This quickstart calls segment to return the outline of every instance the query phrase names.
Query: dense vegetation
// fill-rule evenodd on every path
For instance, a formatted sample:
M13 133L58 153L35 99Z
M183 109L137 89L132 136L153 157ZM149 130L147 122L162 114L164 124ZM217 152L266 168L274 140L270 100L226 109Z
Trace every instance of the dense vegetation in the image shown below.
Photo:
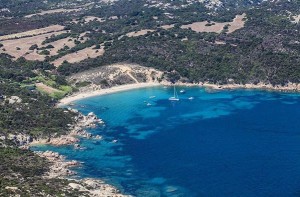
M300 83L300 49L298 45L300 25L291 21L291 15L296 15L300 7L299 1L291 1L267 2L254 9L235 9L230 12L220 10L215 16L208 15L208 10L200 4L194 4L183 9L166 10L175 17L171 18L166 17L161 9L143 7L141 2L131 1L125 5L125 1L120 1L108 9L101 8L92 10L95 15L102 17L118 14L118 20L107 20L104 24L94 21L87 24L79 24L70 26L71 31L80 32L87 28L90 32L90 38L96 42L111 41L105 45L106 53L101 57L70 65L66 63L58 69L62 74L67 75L90 68L122 61L138 63L145 66L151 66L166 71L176 70L179 74L190 82L209 81L213 83L227 83L229 79L233 79L236 83L254 83L263 82L275 84L285 84L289 82ZM209 20L216 21L231 21L235 15L243 12L246 13L247 19L245 27L231 34L223 33L197 33L193 31L179 28L181 25L197 21ZM126 33L146 28L157 30L144 36L130 38L126 37L118 38ZM174 28L167 30L160 29L161 24L175 24ZM215 44L216 40L225 42L225 45ZM111 35L100 33L104 30ZM155 15L159 20L152 20ZM182 38L187 38L187 41L182 41ZM190 13L198 13L194 16Z
M28 134L34 137L45 137L55 133L60 134L65 134L68 130L67 123L71 124L73 122L72 118L72 114L63 112L63 109L57 108L53 108L54 101L49 97L36 92L32 92L25 87L20 87L17 85L6 83L2 83L0 86L0 92L8 98L11 96L17 96L22 99L22 103L17 103L9 104L7 99L4 104L0 105L0 134L5 135L9 133L19 133Z
M18 196L20 195L25 197L34 196L82 196L81 192L68 189L67 188L68 183L71 182L63 179L45 179L41 177L48 170L49 166L49 162L44 159L37 156L30 151L25 150L21 150L17 148L0 148L0 196Z
M60 135L65 133L69 130L67 124L71 124L75 114L69 112L65 114L64 109L54 108L55 100L47 95L39 92L30 84L31 79L38 76L43 77L37 72L41 70L53 68L48 63L42 64L35 62L29 62L22 60L13 63L7 56L0 56L0 136L7 136L10 134L25 134L34 137L47 137L56 134ZM1 137L0 142L0 196L48 196L81 196L80 192L64 188L67 188L69 181L62 179L45 179L41 176L49 170L49 162L44 159L37 156L31 151L21 150L15 146L14 142L7 140L3 141ZM21 99L21 102L9 103L10 96L16 96ZM62 84L65 80L60 80Z
M1 95L0 104L0 135L6 135L9 133L18 133L29 134L34 137L43 136L48 136L55 133L59 134L64 133L68 130L67 124L72 123L73 114L64 112L63 109L53 107L55 104L55 100L47 95L39 92L34 88L34 84L32 84L32 79L45 79L42 77L48 73L43 71L44 75L39 75L37 74L39 70L50 69L52 65L46 64L40 64L36 62L29 62L20 60L16 63L11 61L8 57L2 56L0 59L0 97ZM13 103L9 104L9 98L12 96L16 96L23 100L19 103ZM55 81L58 83L65 84L64 79L57 76ZM31 71L35 68L35 72Z
M42 54L48 55L51 48L51 42L66 38L74 39L84 32L89 41L76 40L75 47L71 48L66 46L58 51L57 55L46 57L45 62L27 61L23 58L13 61L9 55L0 54L0 136L22 133L37 137L47 137L51 135L65 133L68 129L68 124L72 123L74 114L54 107L57 100L73 90L64 77L91 68L119 62L131 62L165 71L171 81L175 81L180 78L188 82L201 82L206 81L222 84L234 81L236 83L248 83L269 82L275 85L290 82L300 83L300 23L295 23L293 17L299 15L300 1L296 0L262 1L232 0L221 1L220 6L209 9L206 3L199 3L199 1L163 0L152 1L142 0L120 0L110 4L104 4L98 1L50 0L46 1L34 0L12 0L8 1L0 1L0 35L24 31L56 24L64 25L71 32L48 38L43 42ZM22 196L42 196L46 194L57 196L63 193L70 196L75 196L75 194L68 194L62 189L68 182L64 180L57 180L51 179L46 181L39 177L48 170L49 163L30 152L13 148L1 147L0 152L0 196L22 194ZM198 33L191 30L179 28L183 25L199 21L227 22L232 21L235 15L246 13L245 27L228 34L226 28L220 33ZM72 64L65 62L57 70L50 62L63 56L94 45L99 49L101 44L105 49L104 55L94 59L87 59L81 62ZM24 16L46 10L59 8L81 8L77 12L49 14L29 17ZM151 29L155 31L142 36L132 37L124 36L130 32L135 32L143 29ZM58 91L50 94L36 88L35 84L40 82ZM85 16L95 16L104 20L84 22ZM11 96L17 96L22 102L9 102ZM175 25L167 30L163 29L162 25ZM77 85L78 88L90 84L86 82ZM19 188L15 190L4 189L6 186ZM31 50L37 49L38 45L31 45ZM11 147L15 145L10 142L4 142ZM91 6L85 7L89 2L94 2ZM153 5L161 2L160 6ZM3 50L1 42L0 49Z

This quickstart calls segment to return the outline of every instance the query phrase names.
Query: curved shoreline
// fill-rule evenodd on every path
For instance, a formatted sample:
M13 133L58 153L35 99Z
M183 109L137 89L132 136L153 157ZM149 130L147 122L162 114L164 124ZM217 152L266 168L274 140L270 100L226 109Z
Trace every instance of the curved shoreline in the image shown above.
M139 83L116 86L107 89L89 90L91 91L81 92L77 93L64 98L59 102L58 106L62 106L78 100L96 96L110 94L134 89L150 87L159 86L172 86L173 84L172 83L167 81L160 82L162 83L155 82ZM185 83L179 82L174 85L191 87L193 86L212 89L214 90L237 89L251 89L271 91L275 91L298 92L300 91L300 84L294 84L290 83L286 86L273 86L270 84L265 84L261 83L257 84L244 84L246 85L238 84L230 84L222 85L207 83ZM115 188L114 186L110 186L109 188ZM120 194L120 196L126 196L124 195Z
M79 100L90 97L108 94L135 89L162 85L164 85L159 83L153 82L149 82L147 83L141 83L129 84L111 87L111 88L95 90L96 91L85 92L74 94L70 96L64 98L59 101L58 106L66 105L74 101Z
M78 93L73 94L60 100L58 104L56 105L61 106L66 105L78 100L91 97L114 93L124 91L135 89L142 88L157 86L169 86L173 84L170 82L164 81L160 83L156 82L150 82L130 84L115 86L110 88L84 92ZM257 84L228 84L222 85L207 83L208 82L200 83L186 83L178 82L174 84L176 85L183 86L196 86L213 89L215 90L234 89L248 89L265 90L283 92L300 92L300 84L290 83L288 85L284 86L279 86L281 85L274 86L270 84L259 83Z

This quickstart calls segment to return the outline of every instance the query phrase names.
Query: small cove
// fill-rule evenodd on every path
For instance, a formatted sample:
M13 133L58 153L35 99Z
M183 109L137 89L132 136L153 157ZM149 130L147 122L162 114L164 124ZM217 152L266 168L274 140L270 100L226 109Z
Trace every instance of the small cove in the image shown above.
M207 91L203 88L193 87L179 87L187 91L183 94L179 94L180 101L172 102L167 99L172 95L173 89L158 86L87 98L76 102L75 108L85 114L92 111L106 122L106 126L101 126L89 131L94 134L103 136L103 140L97 140L81 139L80 145L87 148L83 150L75 150L73 146L59 147L41 146L32 148L36 150L52 150L84 163L77 171L79 176L100 178L116 186L125 193L137 196L294 196L300 193L300 111L299 94L270 92L254 90L239 90Z

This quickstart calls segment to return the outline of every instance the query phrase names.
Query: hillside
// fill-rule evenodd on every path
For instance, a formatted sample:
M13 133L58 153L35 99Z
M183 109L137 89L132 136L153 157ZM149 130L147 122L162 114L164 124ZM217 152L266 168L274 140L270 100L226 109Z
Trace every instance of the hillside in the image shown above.
M183 0L75 0L12 0L10 1L0 1L0 158L4 159L1 165L0 196L12 196L19 195L36 196L79 195L76 189L66 193L66 189L70 182L64 179L49 179L49 185L40 177L49 172L49 161L27 150L20 150L16 147L21 145L17 135L26 138L22 143L27 143L33 139L64 135L70 131L70 125L74 124L77 114L72 111L54 107L59 99L79 91L88 91L107 88L117 85L167 80L172 83L178 82L193 83L203 82L217 85L234 84L268 84L285 86L290 83L300 84L300 0ZM11 162L17 165L10 166Z
M190 82L208 81L213 83L226 84L229 79L239 83L271 83L275 85L283 85L289 82L299 83L299 48L298 44L299 36L299 1L276 1L170 1L166 0L148 1L132 1L120 0L107 2L101 1L90 1L67 3L67 1L53 1L34 7L34 1L25 5L32 6L31 13L25 14L19 13L10 19L3 13L3 17L0 22L3 34L9 34L24 31L29 31L26 36L11 35L9 40L2 38L2 52L11 55L16 59L22 57L31 60L45 61L52 63L57 67L61 75L67 75L95 67L122 62L136 63L148 67L153 67L162 71L169 71L176 70L183 78L188 78ZM40 28L52 27L50 25L60 25L61 29L55 29L40 33ZM12 9L9 13L13 13L12 4L2 4L3 10ZM30 32L35 29L36 35Z

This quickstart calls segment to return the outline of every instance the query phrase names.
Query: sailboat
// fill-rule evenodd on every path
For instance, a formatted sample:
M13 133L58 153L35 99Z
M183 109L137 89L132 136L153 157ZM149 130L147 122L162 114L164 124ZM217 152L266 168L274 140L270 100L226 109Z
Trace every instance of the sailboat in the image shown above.
M175 85L174 84L174 93L173 97L170 97L169 100L172 101L179 101L179 100L176 90Z

